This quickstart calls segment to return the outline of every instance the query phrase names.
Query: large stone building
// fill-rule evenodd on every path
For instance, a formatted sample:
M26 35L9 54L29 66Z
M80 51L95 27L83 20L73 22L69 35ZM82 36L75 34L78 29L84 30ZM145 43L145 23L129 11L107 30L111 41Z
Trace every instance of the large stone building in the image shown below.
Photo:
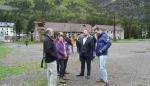
M63 32L70 35L74 35L76 38L78 34L79 36L81 32L82 34L84 27L83 25L85 25L90 32L91 32L92 28L89 24L80 24L66 23L59 23L45 22L46 23L38 22L33 23L35 24L35 27L33 35L34 35L34 39L37 41L39 41L43 38L44 30L49 27L49 28L53 28L56 33L59 32Z
M82 24L66 23L60 23L44 22L34 22L35 26L34 33L33 32L34 38L36 41L39 41L43 38L44 30L49 27L49 28L53 28L55 32L63 32L70 35L74 35L76 37L82 33L85 27L86 27L86 29L90 30L88 31L92 33L96 27L99 27L105 30L112 39L113 37L113 26L109 25L95 25L93 28L91 25L87 24ZM116 26L116 38L119 39L124 39L124 31L120 26Z
M14 27L15 23L5 22L0 22L0 41L6 42L10 42L14 41L12 40L15 35L16 35L16 31L14 31Z

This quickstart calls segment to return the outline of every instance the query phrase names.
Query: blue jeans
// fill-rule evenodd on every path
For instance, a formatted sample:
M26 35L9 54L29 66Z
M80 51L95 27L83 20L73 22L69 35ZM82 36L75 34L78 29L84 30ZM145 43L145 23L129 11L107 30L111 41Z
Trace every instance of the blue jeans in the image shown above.
M100 72L102 76L103 81L107 83L108 83L108 76L106 68L105 64L106 66L106 61L107 55L101 55L103 56L99 56L99 64Z

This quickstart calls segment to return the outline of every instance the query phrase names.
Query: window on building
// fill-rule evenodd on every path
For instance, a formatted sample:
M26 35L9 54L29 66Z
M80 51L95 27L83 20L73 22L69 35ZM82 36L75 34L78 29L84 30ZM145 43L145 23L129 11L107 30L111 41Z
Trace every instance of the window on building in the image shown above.
M2 29L3 31L3 28Z
M11 35L12 34L15 32L11 31Z
M113 32L114 31L111 31L111 35Z
M37 39L39 39L38 35L37 37L36 35Z
M109 33L109 31L106 32Z
M38 23L39 28L40 27L44 27L44 23Z

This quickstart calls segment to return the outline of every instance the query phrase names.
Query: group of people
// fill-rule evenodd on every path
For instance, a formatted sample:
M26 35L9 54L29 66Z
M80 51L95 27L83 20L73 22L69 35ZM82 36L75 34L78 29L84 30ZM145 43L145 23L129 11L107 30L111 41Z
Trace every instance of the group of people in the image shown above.
M95 81L98 82L102 82L107 86L108 86L108 76L107 71L105 65L109 47L111 46L111 42L109 38L105 32L104 32L99 28L94 29L95 35L93 36L92 37L86 27L85 28L82 35L79 36L76 42L77 46L77 50L79 54L79 58L81 63L81 68L80 73L76 76L79 77L83 77L85 74L85 63L87 66L87 73L85 78L88 79L90 79L91 71L91 61L94 59L95 55L98 56L99 60L99 65L100 71L102 78L101 78ZM56 86L57 84L57 78L59 75L59 79L62 80L68 80L65 76L66 73L67 75L66 69L69 56L72 52L72 50L69 44L68 38L61 32L58 33L57 37L58 38L54 40L53 37L54 32L52 28L47 28L45 32L44 43L45 62L47 63L47 70L48 86Z

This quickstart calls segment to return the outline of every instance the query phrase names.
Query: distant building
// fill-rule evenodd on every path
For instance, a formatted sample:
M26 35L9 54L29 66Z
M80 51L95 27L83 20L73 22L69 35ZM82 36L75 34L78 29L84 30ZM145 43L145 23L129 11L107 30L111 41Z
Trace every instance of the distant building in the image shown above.
M13 37L16 35L16 31L14 31L14 27L15 23L5 22L0 22L0 41L7 42L12 42L13 41Z
M87 29L91 32L92 28L89 24L80 24L66 23L59 23L45 22L46 23L38 22L33 23L35 24L35 27L33 35L34 35L34 39L37 41L39 41L43 38L44 30L49 27L49 28L53 28L55 32L63 32L69 35L74 35L76 37L82 33L85 27L82 25L85 25Z
M70 35L74 35L75 37L75 38L82 33L85 27L86 27L87 30L92 33L93 32L95 27L99 27L103 29L106 29L106 31L112 39L113 37L113 31L112 33L113 29L113 26L107 25L97 25L92 28L92 26L88 24L82 24L66 23L60 23L44 22L34 22L35 27L33 35L34 35L34 39L37 41L39 41L43 38L44 30L49 27L49 28L53 28L55 32L63 32ZM121 27L117 26L116 27L116 33L117 39L124 39L124 31Z
M108 35L110 37L113 39L114 37L113 36L114 26L110 25L96 25L92 28L95 29L97 27L98 27L104 30ZM117 25L119 26L116 26L116 33L115 31L116 35L116 39L124 39L124 30L121 26Z
M148 35L148 31L147 30L143 30L142 33L142 38L146 39Z

